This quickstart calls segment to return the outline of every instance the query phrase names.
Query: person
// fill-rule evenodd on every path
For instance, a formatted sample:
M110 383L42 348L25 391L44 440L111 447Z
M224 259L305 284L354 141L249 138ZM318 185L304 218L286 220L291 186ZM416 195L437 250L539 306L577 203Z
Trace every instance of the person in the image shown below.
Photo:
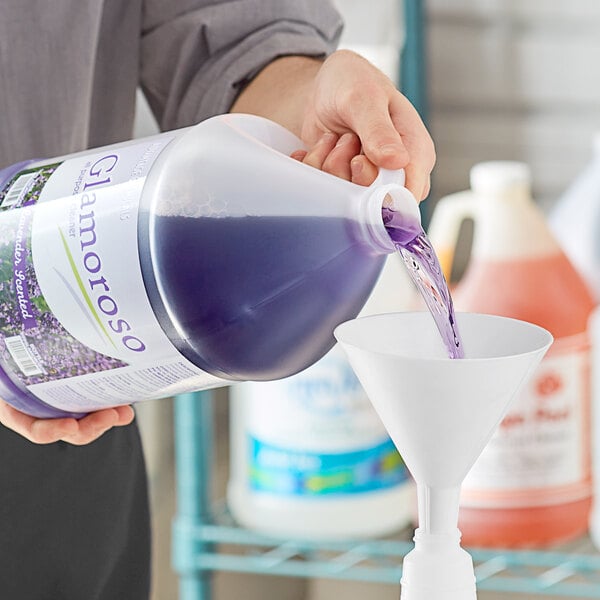
M435 155L432 140L414 108L384 75L363 58L349 51L335 51L343 21L330 3L323 0L61 0L46 3L33 0L7 0L0 5L0 38L2 46L0 65L0 168L27 158L59 155L131 138L136 87L141 86L162 130L186 126L227 110L257 114L275 120L301 137L309 149L294 153L294 158L365 186L373 181L379 167L406 170L407 186L419 200L427 196ZM35 419L0 401L0 540L0 590L6 600L79 600L148 599L150 584L150 539L149 514L143 455L132 407L126 406L98 411L80 419Z

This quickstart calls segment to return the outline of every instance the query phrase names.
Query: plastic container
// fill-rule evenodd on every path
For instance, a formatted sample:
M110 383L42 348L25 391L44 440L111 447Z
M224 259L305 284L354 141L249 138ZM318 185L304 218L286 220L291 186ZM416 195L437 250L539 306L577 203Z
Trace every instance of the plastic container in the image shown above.
M477 164L471 171L471 190L440 199L433 216L429 235L448 273L451 266L460 224L466 218L474 219L474 236L470 259L464 275L452 293L457 310L497 314L532 322L550 331L556 340L531 381L515 401L463 484L459 524L465 545L506 547L545 546L574 538L587 531L591 499L589 419L590 402L588 318L594 306L590 292L551 234L542 213L531 199L531 176L526 164L512 162L492 162Z
M391 533L409 524L416 508L416 492L412 479L340 347L336 345L325 357L301 373L277 382L239 384L230 388L230 478L228 486L228 503L232 514L240 524L261 533L281 538L342 539L379 536ZM413 305L415 292L399 254L388 257L383 273L362 313L403 310Z
M232 381L277 379L301 371L333 347L333 327L359 313L379 275L387 254L395 251L382 220L382 204L407 213L407 227L420 220L416 201L402 185L402 172L382 172L370 188L358 186L298 162L288 155L303 144L275 122L247 115L223 115L186 129L55 159L16 165L0 172L0 396L20 410L39 417L76 416L95 409L218 386Z
M594 135L592 147L593 153L590 162L567 189L550 213L549 224L555 236L572 263L578 270L589 286L597 303L600 303L600 131Z

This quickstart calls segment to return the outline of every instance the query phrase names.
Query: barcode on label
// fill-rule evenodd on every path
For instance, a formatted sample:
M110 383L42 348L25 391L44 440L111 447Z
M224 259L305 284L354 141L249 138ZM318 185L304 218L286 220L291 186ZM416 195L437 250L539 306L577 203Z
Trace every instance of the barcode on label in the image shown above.
M0 206L3 208L10 208L17 204L28 190L30 184L37 174L36 171L32 173L27 173L19 176L9 189Z
M21 336L11 336L4 339L8 351L21 371L26 376L30 376L42 374L44 373L39 367L31 351L25 341Z

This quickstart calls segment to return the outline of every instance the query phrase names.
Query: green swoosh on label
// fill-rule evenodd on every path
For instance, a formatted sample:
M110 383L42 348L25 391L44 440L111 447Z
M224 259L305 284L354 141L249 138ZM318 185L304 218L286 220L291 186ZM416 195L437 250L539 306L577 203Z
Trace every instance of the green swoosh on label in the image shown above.
M68 246L67 241L62 231L59 226L59 232L63 245L66 254L74 276L84 299L93 317L97 323L111 345L116 349L116 347L108 332L104 326L85 288L81 277L77 269L75 262Z

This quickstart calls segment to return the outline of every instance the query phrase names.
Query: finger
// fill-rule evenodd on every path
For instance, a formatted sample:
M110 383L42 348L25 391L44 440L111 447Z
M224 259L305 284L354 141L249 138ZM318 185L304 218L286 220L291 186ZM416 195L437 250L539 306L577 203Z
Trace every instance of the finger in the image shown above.
M431 191L431 180L430 176L427 180L425 187L422 193L422 197L421 200L425 200L429 195Z
M73 419L69 418L55 419L38 419L17 410L0 399L0 422L10 429L34 443L41 444L51 443L59 440L62 436L76 431L77 427L77 422Z
M359 185L368 186L374 182L378 174L378 168L364 155L358 155L353 157L350 164L351 168L352 182Z
M425 200L429 195L431 188L431 180L428 176L423 183L423 177L413 176L413 172L412 169L407 169L406 186L413 194L419 202Z
M392 103L391 108L391 117L396 127L401 133L404 144L409 153L410 161L405 167L406 177L406 186L418 200L422 200L428 195L430 188L430 176L436 161L435 149L432 139L418 115L414 119L406 120L406 99L402 98Z
M117 421L116 426L122 426L129 425L133 421L135 417L135 413L132 407L128 405L115 407L117 414Z
M347 111L349 123L353 131L357 133L360 139L364 153L375 165L389 169L400 169L407 165L410 157L399 132L391 118L387 95L376 92L372 94L362 94L354 100L353 106Z
M361 137L364 153L373 163L380 167L391 170L395 170L403 168L409 163L410 157L408 151L399 135L392 139L387 123L381 124L373 125L368 135L364 138Z
M23 427L15 427L15 431L25 437L32 442L38 444L47 444L54 443L76 432L78 427L75 419L66 418L64 419L34 419Z
M324 161L322 166L322 170L343 179L350 181L351 177L351 173L350 162L354 156L360 152L360 141L357 135L352 133L345 133L339 139L334 147Z
M76 419L72 418L65 418L63 419L34 419L30 425L28 439L39 444L44 444L53 443L75 434L79 427Z
M303 160L304 163L321 170L324 161L332 150L337 142L338 138L337 134L327 132L322 136L312 148L308 151Z
M135 414L131 406L125 405L94 412L79 421L79 429L76 434L69 436L64 440L76 445L80 445L89 443L100 437L107 431L113 427L129 425L133 421Z
M307 152L306 150L296 150L290 154L290 157L302 162L306 156Z
M111 428L117 425L119 420L119 412L115 408L105 409L91 413L78 421L78 431L61 439L74 445L82 445L90 443L98 438Z
M424 200L429 194L431 183L429 172L418 162L418 157L416 160L405 167L405 173L406 177L405 184L406 188L413 194L418 201Z
M17 410L5 402L0 400L0 422L12 430L34 443L41 444L53 443L62 440L79 445L88 443L101 435L113 426L120 426L130 424L136 414L130 406L122 406L93 413L78 421L74 418L38 419Z

